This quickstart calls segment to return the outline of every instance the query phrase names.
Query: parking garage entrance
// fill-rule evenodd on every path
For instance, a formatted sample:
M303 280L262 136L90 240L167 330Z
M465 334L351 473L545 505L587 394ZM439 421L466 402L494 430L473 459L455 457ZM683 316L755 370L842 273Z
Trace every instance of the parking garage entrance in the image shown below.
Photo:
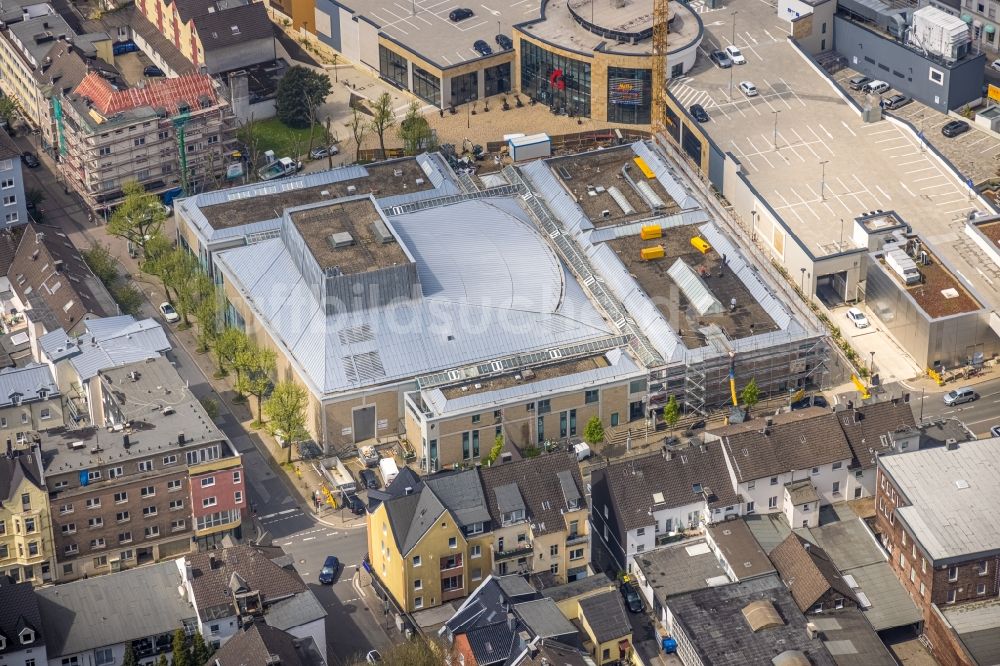
M816 296L828 307L834 307L842 304L847 301L847 296L846 292L847 284L847 271L840 272L817 276L816 285Z

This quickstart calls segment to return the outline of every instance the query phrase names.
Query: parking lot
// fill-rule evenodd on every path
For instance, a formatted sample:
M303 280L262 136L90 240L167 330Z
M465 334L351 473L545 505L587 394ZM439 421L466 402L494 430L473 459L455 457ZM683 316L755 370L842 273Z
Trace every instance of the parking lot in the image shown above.
M671 92L686 106L700 103L711 117L704 127L716 143L739 160L746 176L815 256L826 256L849 246L850 224L855 217L874 210L894 210L956 267L991 303L1000 303L1000 278L979 267L989 265L961 232L966 213L982 206L963 183L943 167L913 132L886 121L866 124L823 77L788 43L772 6L759 0L733 0L726 8L703 15L706 28L705 52L688 76L671 82ZM721 69L707 59L708 51L734 42L743 52L748 64ZM737 87L742 80L752 81L760 94L747 98ZM925 132L941 131L928 117ZM971 148L986 149L980 142Z
M954 138L945 137L941 132L943 126L956 118L940 112L917 101L913 101L900 108L892 111L891 114L912 124L924 135L924 139L932 144L944 155L967 177L977 184L996 176L1000 161L1000 139L987 132L980 129L970 120L971 130ZM859 101L863 101L864 94L850 89L846 82L858 73L848 67L833 73L834 78ZM891 90L881 97L891 96L897 91Z

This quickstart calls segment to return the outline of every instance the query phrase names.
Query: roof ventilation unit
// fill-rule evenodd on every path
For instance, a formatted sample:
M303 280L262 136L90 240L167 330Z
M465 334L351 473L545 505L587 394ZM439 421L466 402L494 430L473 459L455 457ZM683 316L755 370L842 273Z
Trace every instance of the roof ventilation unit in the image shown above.
M375 235L383 245L393 242L395 239L388 227L382 219L376 219L372 224L373 230Z
M355 243L353 237L349 232L340 232L329 235L329 242L332 248L336 249L351 246Z

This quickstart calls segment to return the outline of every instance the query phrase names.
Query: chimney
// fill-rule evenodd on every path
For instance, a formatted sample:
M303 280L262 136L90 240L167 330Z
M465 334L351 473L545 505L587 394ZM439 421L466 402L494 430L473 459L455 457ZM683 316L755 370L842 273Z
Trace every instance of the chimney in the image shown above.
M411 495L413 494L413 490L412 486L408 486L404 488L404 495Z
M192 569L192 562L188 559L184 559L185 575L185 580L188 581L192 580L193 576Z
M771 416L766 416L765 419L765 424L768 428L769 427L773 425L773 417Z
M810 551L811 545L808 541L803 541L803 546L805 551L808 552Z
M209 553L209 559L210 569L213 570L216 568L217 562L216 557L214 553Z
M130 438L128 434L124 434L123 437L123 446L127 451L130 447Z
M507 612L507 618L508 626L509 630L513 632L515 628L516 616L511 612Z
M185 436L183 432L179 432L177 437L177 441L178 445L183 445L185 442Z
M948 438L946 441L946 450L952 451L958 449L958 441L954 438Z
M669 450L665 450L664 455L665 460L670 461L673 459L673 452Z

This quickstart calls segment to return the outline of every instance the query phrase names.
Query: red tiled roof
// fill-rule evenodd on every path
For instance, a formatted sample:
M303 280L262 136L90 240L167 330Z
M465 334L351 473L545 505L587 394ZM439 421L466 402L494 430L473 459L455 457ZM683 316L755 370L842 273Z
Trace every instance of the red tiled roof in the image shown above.
M217 98L211 77L200 74L190 74L175 78L170 78L125 90L115 90L108 81L96 73L92 72L86 76L73 93L91 100L95 109L105 116L141 107L164 108L170 114L176 113L180 104L187 104L190 109L201 108L200 97L207 97L214 106Z

